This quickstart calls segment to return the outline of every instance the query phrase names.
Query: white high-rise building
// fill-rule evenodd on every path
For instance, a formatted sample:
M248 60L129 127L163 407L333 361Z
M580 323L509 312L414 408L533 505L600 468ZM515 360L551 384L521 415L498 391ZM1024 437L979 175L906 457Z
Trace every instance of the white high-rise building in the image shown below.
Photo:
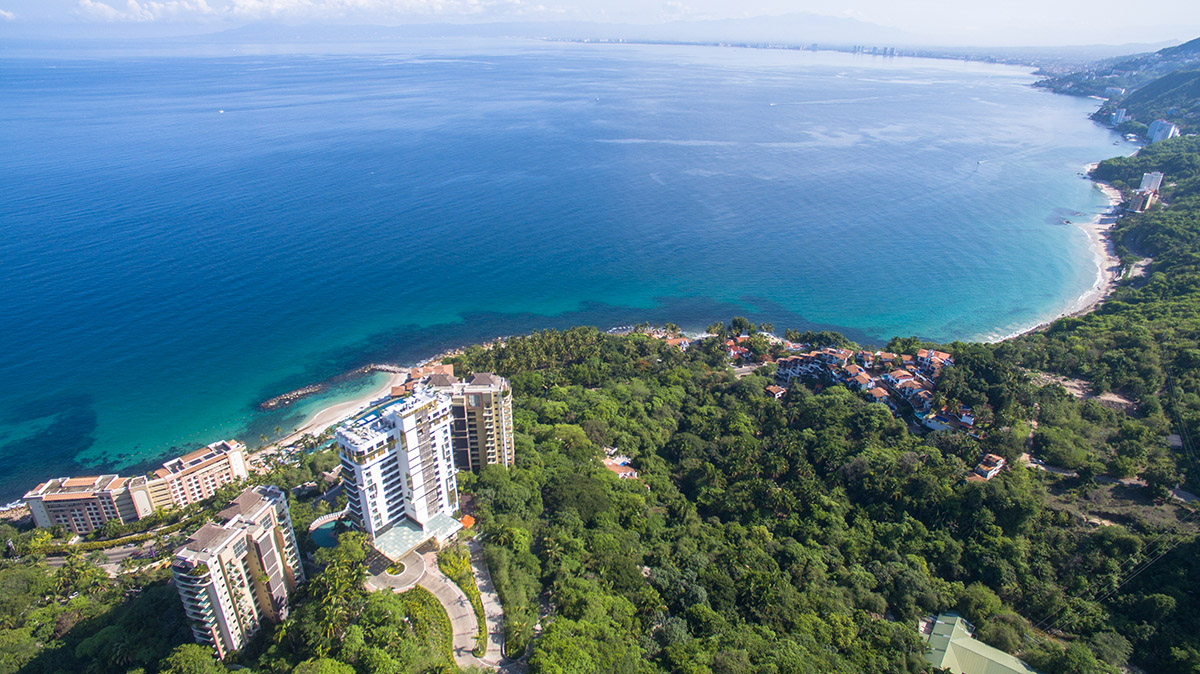
M1165 174L1158 172L1151 172L1149 173L1144 173L1138 191L1159 191Z
M369 535L381 551L392 558L402 554L433 537L441 542L462 527L451 517L458 507L456 476L451 430L453 416L450 396L419 385L411 396L339 428L336 435L349 502L349 516L355 526Z
M1151 143L1156 143L1180 136L1180 130L1176 125L1165 120L1160 119L1150 124L1148 130L1148 136Z

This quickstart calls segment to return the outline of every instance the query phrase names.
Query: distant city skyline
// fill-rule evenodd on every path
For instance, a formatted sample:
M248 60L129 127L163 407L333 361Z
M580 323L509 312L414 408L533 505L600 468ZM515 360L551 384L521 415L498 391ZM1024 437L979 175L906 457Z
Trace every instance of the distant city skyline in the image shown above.
M1149 8L1137 8L1111 0L1056 2L1050 3L1021 0L998 3L954 3L932 0L899 3L882 0L858 0L836 4L806 0L667 0L656 4L633 0L0 0L0 24L8 35L20 32L20 26L91 25L98 36L122 34L120 26L142 24L145 32L194 33L222 30L260 21L294 23L323 22L389 25L438 22L462 23L554 21L644 24L660 24L675 21L713 21L793 14L814 14L863 22L878 35L881 27L898 43L965 46L1069 45L1151 43L1188 40L1200 35L1200 6L1192 0L1164 0Z

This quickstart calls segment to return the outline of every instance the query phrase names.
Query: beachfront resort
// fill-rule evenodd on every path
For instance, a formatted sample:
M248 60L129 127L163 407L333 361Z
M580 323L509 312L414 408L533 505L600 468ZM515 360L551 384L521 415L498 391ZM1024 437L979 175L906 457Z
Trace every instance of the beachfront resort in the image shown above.
M60 526L81 536L101 528L110 521L128 525L165 508L183 508L212 497L220 487L248 477L245 445L235 440L217 442L164 463L162 468L147 476L124 477L114 474L80 477L62 477L43 482L25 494L24 501L30 509L35 525L45 528Z

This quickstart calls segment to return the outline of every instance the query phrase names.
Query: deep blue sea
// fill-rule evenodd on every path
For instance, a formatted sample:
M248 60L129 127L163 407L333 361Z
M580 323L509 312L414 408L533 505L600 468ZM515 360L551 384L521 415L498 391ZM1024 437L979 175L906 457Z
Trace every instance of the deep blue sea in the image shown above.
M1060 314L1094 283L1098 267L1084 233L1063 219L1083 220L1105 207L1103 196L1079 175L1085 165L1131 149L1085 118L1098 103L1039 91L1025 69L962 62L730 48L496 41L407 45L390 55L266 55L217 58L128 56L0 57L0 385L0 500L12 498L45 477L112 469L134 470L200 444L235 436L249 443L369 384L354 381L283 411L262 414L255 406L264 399L377 360L410 363L448 347L553 326L675 322L692 329L739 314L783 328L839 328L857 340L879 343L898 333L940 340L995 338Z

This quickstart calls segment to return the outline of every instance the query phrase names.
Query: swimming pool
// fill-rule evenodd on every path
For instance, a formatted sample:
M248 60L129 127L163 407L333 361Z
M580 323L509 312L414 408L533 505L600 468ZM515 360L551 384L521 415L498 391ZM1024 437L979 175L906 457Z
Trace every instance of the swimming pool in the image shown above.
M310 538L319 547L331 548L338 546L338 539L334 529L338 525L338 521L326 522L310 532Z

